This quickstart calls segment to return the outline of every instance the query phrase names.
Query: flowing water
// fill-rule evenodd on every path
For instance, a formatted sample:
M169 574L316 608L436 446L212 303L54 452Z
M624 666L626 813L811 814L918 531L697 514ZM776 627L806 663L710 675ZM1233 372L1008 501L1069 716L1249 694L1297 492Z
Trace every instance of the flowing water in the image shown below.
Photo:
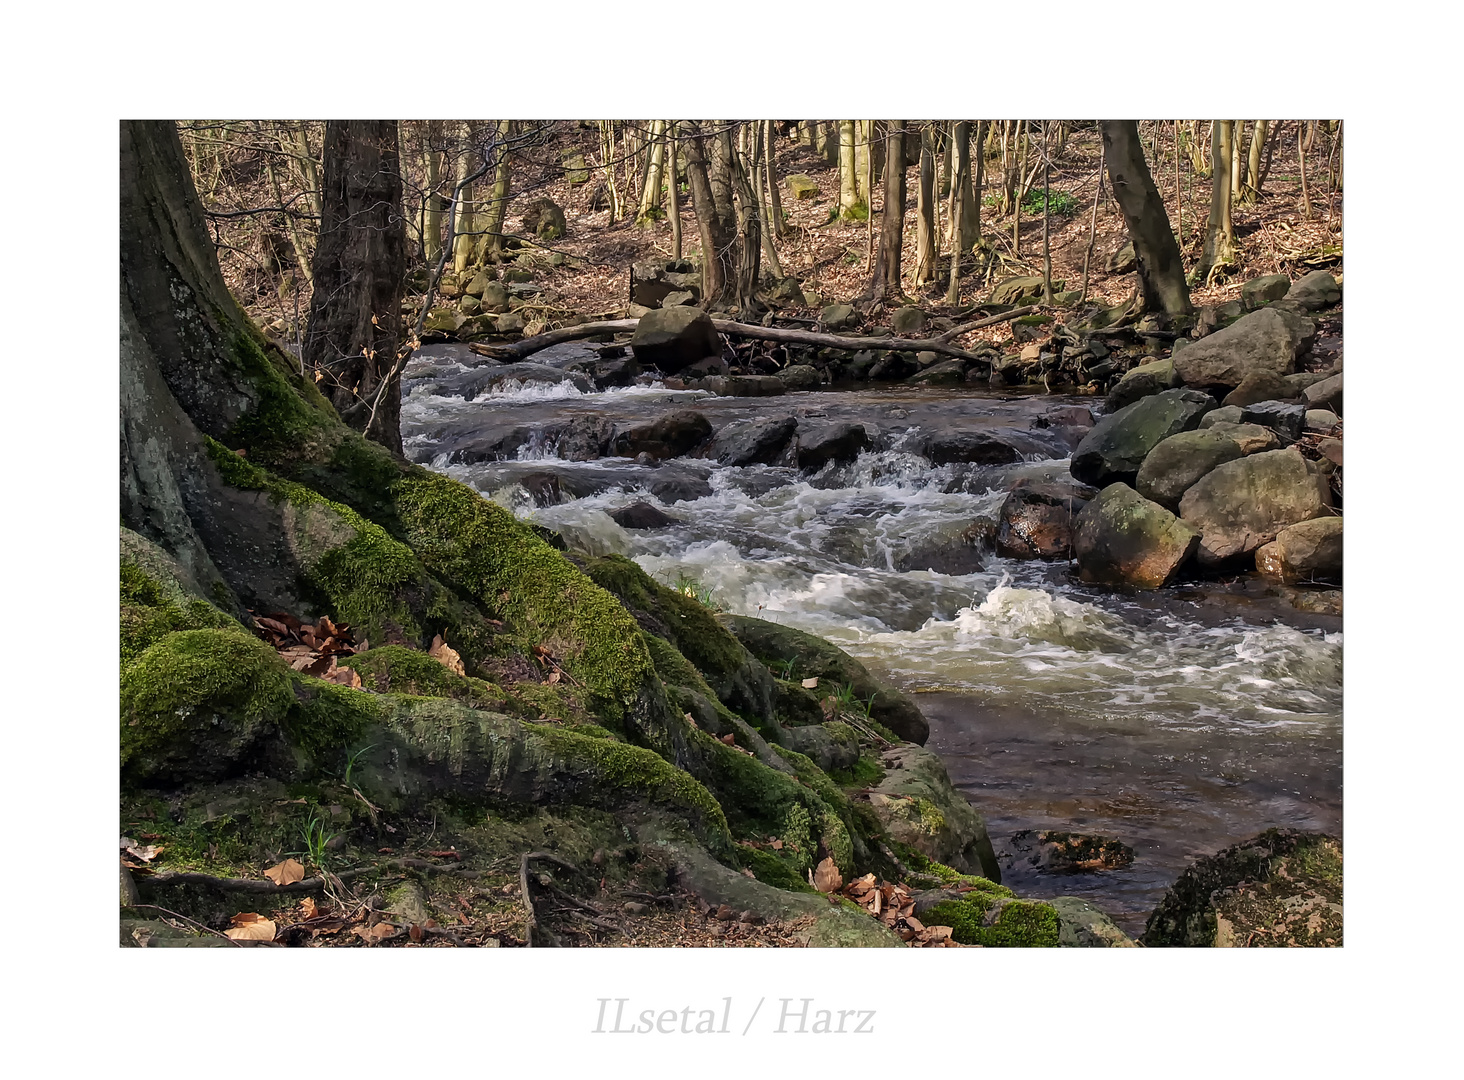
M1187 861L1275 825L1341 831L1341 619L1304 615L1253 588L1207 585L1125 596L1076 583L1067 566L984 556L977 572L947 575L920 568L932 546L950 545L974 521L992 522L1016 479L1067 476L1067 457L1079 433L1047 419L1092 399L904 389L803 393L768 399L722 398L646 385L588 394L571 383L513 382L469 401L431 392L442 387L410 378L401 416L407 453L594 553L622 552L663 582L694 578L727 610L784 623L829 638L897 686L915 694L932 727L928 746L943 756L955 784L985 816L1008 883L1027 896L1085 895L1134 934ZM876 440L855 462L810 475L774 466L723 467L690 458L647 467L621 457L569 463L537 431L569 417L601 417L627 425L692 406L719 428L735 419L783 415L864 422ZM1017 830L1050 828L1114 836L1135 849L1135 862L1124 870L1072 875L1039 874L1006 845ZM1020 465L935 467L915 451L921 431L975 428L997 433L1024 453ZM622 530L607 514L638 499L657 505L676 521L661 530ZM527 425L531 437L504 461L474 460L473 441ZM531 473L555 476L568 502L539 508L518 480ZM470 356L459 347L438 345L416 362L449 373ZM585 345L570 345L534 358L556 366L596 355Z

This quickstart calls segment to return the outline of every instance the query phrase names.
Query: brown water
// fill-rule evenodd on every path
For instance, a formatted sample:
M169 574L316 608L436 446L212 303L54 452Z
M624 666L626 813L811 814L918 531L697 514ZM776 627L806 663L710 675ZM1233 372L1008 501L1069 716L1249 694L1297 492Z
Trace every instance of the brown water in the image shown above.
M1053 828L1110 835L1135 848L1135 862L1125 870L1068 876L1042 875L1008 856L1005 880L1027 895L1085 895L1134 933L1187 861L1276 825L1341 831L1341 619L1305 615L1243 583L1122 596L1075 583L1064 566L987 558L982 570L961 576L900 569L912 551L995 516L1017 478L1065 475L1073 434L1045 422L1052 409L1093 404L1084 398L1010 397L963 391L866 390L737 400L641 387L596 394L532 384L472 401L417 393L403 401L403 431L409 452L593 553L622 552L668 584L684 574L711 588L719 607L797 626L831 639L916 697L932 723L929 746L945 758L953 780L985 816L999 855L1016 830ZM562 462L549 442L530 442L509 461L460 464L441 448L475 437L582 415L634 424L688 406L704 411L716 429L735 419L780 415L864 422L876 442L857 462L809 476L770 466L723 468L697 459L644 467L626 459ZM1010 439L1028 460L1011 466L934 466L914 451L921 433L941 427L980 428ZM636 498L658 503L676 522L666 529L628 532L606 515ZM552 472L581 497L540 509L516 482L528 472ZM539 358L560 364L592 354L579 345ZM440 348L437 363L463 355Z

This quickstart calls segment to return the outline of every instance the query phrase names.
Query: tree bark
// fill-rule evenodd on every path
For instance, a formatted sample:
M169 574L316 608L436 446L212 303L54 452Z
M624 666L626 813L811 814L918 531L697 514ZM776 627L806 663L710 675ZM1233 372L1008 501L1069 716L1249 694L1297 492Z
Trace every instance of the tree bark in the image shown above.
M315 282L303 352L304 363L315 372L320 386L346 423L399 454L401 305L404 289L406 247L396 121L332 121L327 124L323 189L323 214L313 267Z
M1232 153L1231 138L1233 130L1231 121L1215 120L1213 124L1211 147L1211 203L1201 260L1194 273L1194 280L1201 284L1207 283L1216 270L1234 264L1235 248L1231 209L1232 193L1230 184Z
M917 259L914 277L917 288L935 280L938 249L935 208L937 201L935 190L935 127L928 123L922 129L920 139L921 147L917 196Z
M885 145L884 178L884 197L878 253L870 289L872 299L877 304L882 304L888 295L901 295L902 257L906 188L905 120L890 120Z
M1262 156L1267 143L1270 123L1266 120L1256 120L1250 146L1247 165L1245 186L1243 194L1246 202L1253 203L1257 201L1261 192Z
M1136 121L1103 121L1102 126L1104 154L1113 191L1125 219L1135 251L1142 300L1145 310L1160 310L1171 315L1191 314L1192 310L1180 253L1169 224L1163 201L1157 190L1144 158Z
M855 120L839 120L839 140L840 216L846 220L856 220L862 216L860 210L864 205L859 198L856 167L855 140Z
M484 232L481 247L483 261L502 262L504 250L503 235L507 207L511 193L511 161L510 148L515 122L508 120L500 120L498 125L495 151L496 157L493 179L489 192L486 211L479 216L479 226Z
M703 303L709 305L722 300L735 272L732 249L735 239L727 227L716 205L710 179L706 148L707 138L695 124L690 124L690 136L685 144L687 173L702 251Z
M471 260L474 238L471 234L475 227L475 213L472 184L461 187L458 194L455 215L457 226L452 248L454 273L462 274ZM457 177L459 181L475 172L474 136L471 127L465 122L461 129L462 146L457 165Z
M667 147L668 163L665 186L666 200L666 209L671 226L673 249L673 259L680 260L683 256L683 242L678 185L678 160L680 123L673 122L669 125Z
M650 146L647 170L637 214L636 223L638 227L647 228L653 226L661 203L661 187L664 156L664 146L665 120L654 120L649 134Z
M765 122L766 157L765 162L765 169L770 219L770 227L775 238L782 239L788 235L788 228L783 211L776 167L775 138L775 128L772 119Z

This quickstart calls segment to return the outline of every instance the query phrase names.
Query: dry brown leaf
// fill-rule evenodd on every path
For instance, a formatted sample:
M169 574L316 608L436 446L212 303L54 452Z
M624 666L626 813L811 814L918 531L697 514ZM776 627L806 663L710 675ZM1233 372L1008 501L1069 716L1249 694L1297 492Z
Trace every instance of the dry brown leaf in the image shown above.
M422 927L417 924L412 924L408 930L408 936L413 943L420 943L423 939L424 935Z
M354 669L341 667L334 667L323 677L329 681L341 685L354 688L359 688L363 685L360 675ZM334 662L334 654L330 658Z
M837 891L842 884L842 877L832 857L827 857L819 863L814 872L814 879L813 883L816 890L822 893L831 893Z
M436 659L455 674L462 676L466 674L459 653L447 645L441 635L436 635L428 651L428 655Z
M293 858L289 858L263 871L264 875L278 885L285 885L294 883L304 879L305 873L303 865Z
M307 896L300 901L300 907L303 918L308 920L316 917L320 912L314 898Z
M336 667L336 659L332 656L321 656L299 669L305 674L323 678Z
M548 685L557 684L561 678L561 674L558 670L554 670L545 681Z
M369 944L376 944L396 935L397 931L393 925L387 922L382 922L370 927L364 926L357 926L351 931Z
M130 854L146 863L150 862L164 850L164 846L156 845L142 845L129 837L121 836L120 849Z
M720 740L723 744L731 746L735 744L735 737L733 733L728 733L720 738Z
M231 929L224 931L227 937L237 940L252 940L273 941L277 931L276 923L256 913L239 913L231 919Z
M817 687L819 681L817 677L811 677L802 680L801 684L803 688L812 689Z
M774 839L770 842L770 846L775 850L781 851L784 846L784 842L780 839Z

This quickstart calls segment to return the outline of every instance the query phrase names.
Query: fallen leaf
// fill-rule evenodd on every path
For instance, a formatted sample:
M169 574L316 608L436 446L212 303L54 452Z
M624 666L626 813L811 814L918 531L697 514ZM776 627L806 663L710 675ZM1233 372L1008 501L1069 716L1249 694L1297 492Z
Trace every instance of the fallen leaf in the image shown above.
M278 885L285 885L294 883L304 879L305 874L303 865L293 858L289 858L263 871L264 875Z
M770 842L770 846L775 850L782 850L784 846L784 842L780 839L775 839Z
M726 745L734 745L735 741L735 737L733 733L728 733L720 738L720 741Z
M121 836L120 849L130 854L146 863L151 861L155 858L164 850L164 846L154 845L142 845L129 837Z
M816 890L822 893L831 893L839 889L842 884L842 877L832 857L827 857L818 864L815 870L813 883Z
M424 853L430 857L450 859L456 861L461 861L461 855L455 850L431 850Z
M304 674L324 678L329 672L333 671L337 663L333 656L321 656L301 669Z
M274 619L266 617L255 616L254 620L257 626L267 630L272 631L282 636L287 636L290 632L289 628L284 624Z
M237 940L254 940L273 941L277 931L276 923L256 913L239 913L231 919L231 929L224 931L227 937Z
M812 689L817 687L819 681L817 677L811 677L802 680L801 684L803 688Z
M308 920L317 917L319 910L313 897L305 896L300 902L300 907L303 918Z
M362 680L358 672L351 668L335 667L323 677L327 680L337 684L353 688L358 688L362 687ZM330 658L334 661L334 655Z
M423 939L424 935L422 927L417 924L412 924L408 930L408 936L413 943L420 943Z
M557 684L561 678L561 674L558 670L554 670L545 681L548 685Z
M360 926L355 927L352 932L370 944L376 944L394 936L397 932L394 926L387 922L382 922L372 927Z
M455 674L462 676L466 673L459 653L447 645L441 635L436 635L428 651L428 655L436 659Z

